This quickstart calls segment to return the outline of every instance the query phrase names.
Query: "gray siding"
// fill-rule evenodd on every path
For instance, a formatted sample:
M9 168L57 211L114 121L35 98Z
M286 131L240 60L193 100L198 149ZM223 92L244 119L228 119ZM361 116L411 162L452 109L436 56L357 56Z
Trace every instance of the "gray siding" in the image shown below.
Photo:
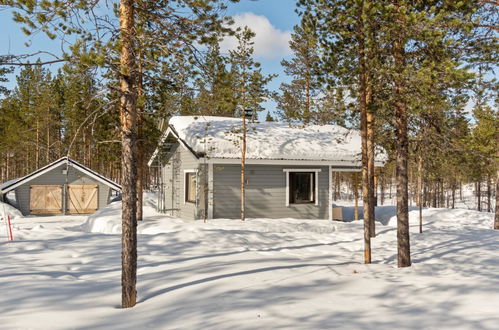
M61 185L70 184L93 185L98 185L98 207L101 208L108 204L110 195L110 187L69 166L69 169L66 183L66 175L62 174L62 170L66 169L66 164L61 164L61 165L44 174L37 177L16 188L16 197L19 208L23 215L28 215L30 212L29 208L30 204L30 185Z
M162 199L164 201L163 212L179 218L190 220L198 219L202 217L204 208L204 197L202 193L203 189L202 184L203 173L196 157L189 151L177 144L174 148L168 162L161 167L161 172L164 195ZM184 174L186 170L198 170L197 200L196 203L185 202L184 190L185 182Z
M246 188L246 218L285 218L322 219L328 219L328 166L292 166L270 165L246 165L246 172L247 183ZM214 218L240 218L240 165L218 165L214 164ZM312 169L322 169L318 174L318 205L304 204L286 206L286 173L282 170L291 168Z

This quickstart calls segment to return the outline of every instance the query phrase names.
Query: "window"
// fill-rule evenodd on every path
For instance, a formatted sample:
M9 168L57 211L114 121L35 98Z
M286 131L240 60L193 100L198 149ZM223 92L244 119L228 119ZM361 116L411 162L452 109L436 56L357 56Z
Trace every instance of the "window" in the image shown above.
M293 204L313 204L318 205L318 172L322 171L319 169L285 169L283 170L286 174L286 206Z
M314 187L315 179L315 172L290 172L289 175L290 192L289 197L289 204L294 204L315 203L315 191Z
M185 200L186 202L195 203L196 201L196 180L197 180L196 176L196 172L185 172Z

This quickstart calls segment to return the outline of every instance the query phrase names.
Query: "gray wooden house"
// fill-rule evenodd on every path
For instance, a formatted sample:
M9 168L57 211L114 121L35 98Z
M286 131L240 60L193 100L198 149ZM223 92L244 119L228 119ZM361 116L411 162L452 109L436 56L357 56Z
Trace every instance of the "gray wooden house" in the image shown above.
M245 168L246 210L246 218L277 218L332 219L332 177L334 172L348 172L361 171L361 141L359 132L334 125L290 126L284 123L266 122L248 122L246 164ZM221 117L197 116L171 117L155 152L149 162L149 166L158 168L158 211L185 219L240 218L241 156L241 119ZM383 150L378 150L375 165L382 166L386 157Z
M67 157L63 157L39 169L24 177L5 182L1 187L0 194L3 200L20 210L23 215L90 214L107 205L115 194L121 191L121 187L116 183L75 161Z

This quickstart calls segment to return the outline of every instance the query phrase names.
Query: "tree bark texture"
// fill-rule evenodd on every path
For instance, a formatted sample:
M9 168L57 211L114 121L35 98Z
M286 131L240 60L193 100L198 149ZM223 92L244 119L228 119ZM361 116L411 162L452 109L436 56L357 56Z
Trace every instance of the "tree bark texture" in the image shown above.
M353 174L353 180L354 198L354 219L357 220L359 219L358 204L358 199L359 195L358 190L358 174L359 173L355 172Z
M499 229L499 169L498 167L496 175L495 194L495 214L494 229Z
M367 151L368 173L368 196L369 202L368 206L369 220L369 229L370 235L373 239L376 235L375 230L375 186L375 178L374 155L374 117L373 113L369 109L369 104L371 101L371 89L369 86L369 79L367 79L366 86L366 106L367 114L366 112L367 144Z
M370 205L371 201L369 191L369 174L368 151L368 141L367 108L367 70L365 60L365 46L363 16L363 10L362 6L359 6L357 17L358 21L357 29L358 49L357 54L359 66L359 97L361 126L362 154L362 185L363 207L364 231L364 262L367 264L371 263L372 255L371 255L370 214Z
M410 250L409 224L408 207L408 155L407 109L404 100L404 94L402 84L402 76L404 68L404 46L400 38L394 42L394 57L397 77L395 84L395 108L396 140L396 166L397 188L397 230L398 252L398 267L407 267L411 265Z
M120 35L122 46L120 60L120 90L121 94L120 103L120 114L122 145L122 265L122 307L127 308L135 306L136 302L137 245L136 196L136 130L137 120L135 68L134 39L134 0L120 0Z
M476 187L477 205L477 209L478 211L482 211L481 202L481 182L480 180L476 183Z
M419 155L418 160L418 183L417 187L418 193L417 191L418 196L419 216L419 233L422 233L423 229L422 213L423 203L423 161L421 155Z
M144 100L140 100L140 105L137 112L137 165L138 163L137 172L137 221L143 221L143 197L144 175L144 161L143 138L143 132L142 128L143 122L143 113L144 109L143 104ZM138 85L137 91L139 99L143 96L143 83L142 64L142 60L139 52L138 69Z

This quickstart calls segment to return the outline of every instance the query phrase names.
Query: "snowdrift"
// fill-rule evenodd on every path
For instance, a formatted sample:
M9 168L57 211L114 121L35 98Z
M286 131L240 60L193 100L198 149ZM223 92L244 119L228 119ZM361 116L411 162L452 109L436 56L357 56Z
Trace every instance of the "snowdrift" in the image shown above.
M8 204L1 202L0 203L0 217L5 218L8 216L10 216L12 220L13 219L17 217L22 217L22 213L16 208Z

